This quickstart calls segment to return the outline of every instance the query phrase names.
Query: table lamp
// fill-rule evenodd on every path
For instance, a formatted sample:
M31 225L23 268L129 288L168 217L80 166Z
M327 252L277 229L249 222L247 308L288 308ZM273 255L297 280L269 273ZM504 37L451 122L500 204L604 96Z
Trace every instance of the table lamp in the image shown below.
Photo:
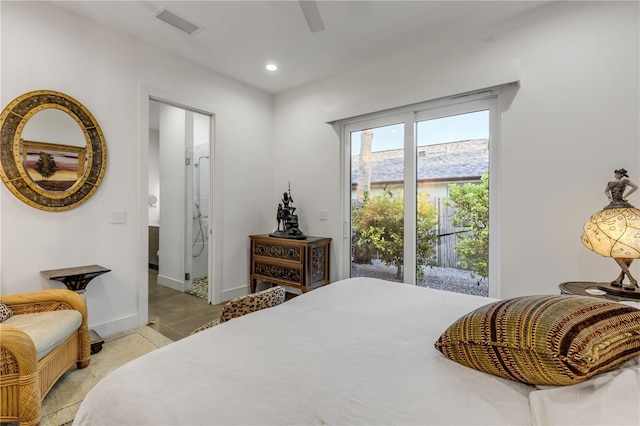
M605 193L611 202L601 210L593 214L583 227L582 242L587 248L605 257L613 258L621 268L621 273L611 283L599 283L598 288L610 294L640 299L640 292L637 281L630 273L629 267L634 259L640 258L640 211L633 206L627 201L627 197L637 190L637 186L631 182L625 169L619 169L614 172L615 180L608 182ZM628 282L624 282L624 277L628 277Z

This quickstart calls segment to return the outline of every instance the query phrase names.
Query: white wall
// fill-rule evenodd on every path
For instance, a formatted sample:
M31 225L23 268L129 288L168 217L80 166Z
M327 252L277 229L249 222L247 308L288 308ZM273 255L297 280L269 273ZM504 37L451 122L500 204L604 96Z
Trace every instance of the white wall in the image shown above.
M465 76L465 71L493 67L519 60L521 87L506 90L502 98L500 165L498 171L500 180L498 209L500 221L498 229L500 244L497 262L501 298L529 294L558 293L557 285L564 281L606 281L614 278L620 270L613 260L602 258L582 246L580 239L583 224L592 214L608 203L603 191L616 168L625 167L635 183L640 182L639 4L635 2L564 2L543 7L498 25L430 45L426 39L424 47L276 96L275 157L279 165L275 170L272 204L276 205L289 179L300 218L300 227L307 234L333 237L331 280L339 278L338 267L342 246L342 226L339 135L323 120L329 110L349 109L354 104L360 109L397 106L398 94L437 93L442 88L432 83L460 76L460 81L449 86L467 89L467 82L478 76ZM328 210L328 221L319 221L319 210ZM640 207L639 192L629 200ZM632 267L638 276L639 261Z
M107 171L102 184L93 197L80 206L67 212L51 213L32 208L16 198L2 184L0 189L1 227L0 291L9 294L49 288L61 288L62 284L46 280L39 275L40 270L97 263L110 268L111 272L94 279L87 288L86 296L89 309L89 325L105 335L146 322L145 302L147 295L140 282L146 277L147 259L146 247L138 247L138 236L147 232L147 183L139 193L140 179L147 180L146 155L139 158L140 140L149 138L140 134L143 85L205 107L215 115L215 148L216 222L225 225L215 230L217 269L214 276L225 298L248 290L248 235L269 229L271 212L264 214L265 206L271 206L272 175L273 169L271 162L273 118L272 96L169 55L162 51L113 32L44 2L1 2L1 105L6 105L21 94L38 89L56 90L68 94L84 104L96 118L104 133L108 150ZM125 224L110 224L111 210L125 210L127 219Z

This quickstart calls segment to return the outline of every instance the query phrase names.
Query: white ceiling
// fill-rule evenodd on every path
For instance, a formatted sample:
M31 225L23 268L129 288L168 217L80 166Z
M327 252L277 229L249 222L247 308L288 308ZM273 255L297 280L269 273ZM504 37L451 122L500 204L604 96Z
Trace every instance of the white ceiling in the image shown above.
M316 1L325 30L311 33L298 1L69 1L49 0L53 4L173 53L188 60L273 94L283 92L374 61L468 30L493 23L543 5L549 1ZM191 36L156 18L155 14L164 7L204 28ZM280 69L274 73L266 71L264 66L269 62L276 62Z

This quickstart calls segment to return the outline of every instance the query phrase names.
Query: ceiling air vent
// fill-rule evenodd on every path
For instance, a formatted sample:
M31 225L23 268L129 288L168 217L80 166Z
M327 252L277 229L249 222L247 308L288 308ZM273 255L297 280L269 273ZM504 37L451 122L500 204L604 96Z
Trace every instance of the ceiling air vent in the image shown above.
M159 12L156 13L155 17L173 26L190 35L193 35L198 32L203 28L169 10L163 7Z

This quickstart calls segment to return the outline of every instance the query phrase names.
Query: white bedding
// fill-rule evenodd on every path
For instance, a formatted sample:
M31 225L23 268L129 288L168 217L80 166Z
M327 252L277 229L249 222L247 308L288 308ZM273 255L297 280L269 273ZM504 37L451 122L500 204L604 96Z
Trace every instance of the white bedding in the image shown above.
M235 424L258 425L359 424L512 425L533 424L528 395L535 388L473 370L450 361L433 348L433 344L448 325L465 313L494 300L366 278L355 278L334 283L292 299L281 305L237 318L159 349L127 364L107 376L88 393L78 412L73 425L184 425Z
M534 425L614 425L618 426L627 425L640 425L640 357L631 360L618 369L598 375L589 380L570 386L544 386L530 394L530 403Z

